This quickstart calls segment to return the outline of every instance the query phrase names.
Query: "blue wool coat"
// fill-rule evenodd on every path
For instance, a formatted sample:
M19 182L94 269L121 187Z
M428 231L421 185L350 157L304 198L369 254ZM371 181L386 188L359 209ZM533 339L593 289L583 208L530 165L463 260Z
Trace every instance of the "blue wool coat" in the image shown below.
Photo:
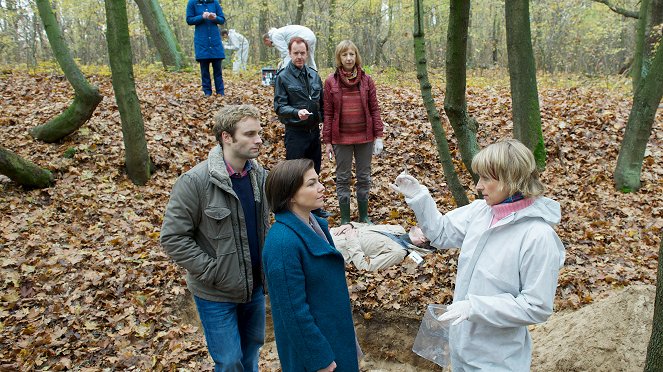
M194 47L196 60L207 59L225 59L225 54L221 39L220 32L217 25L226 23L222 8L217 0L189 0L187 5L186 16L186 20L188 25L195 25L194 38ZM204 12L212 12L216 14L217 18L213 21L201 18Z
M277 348L283 372L315 371L327 367L334 360L337 365L336 372L355 372L359 370L357 357L356 342L350 302L345 276L345 265L342 255L335 249L325 219L316 218L330 243L326 242L305 223L290 211L275 214L276 221L268 232L263 251L263 266L268 287Z

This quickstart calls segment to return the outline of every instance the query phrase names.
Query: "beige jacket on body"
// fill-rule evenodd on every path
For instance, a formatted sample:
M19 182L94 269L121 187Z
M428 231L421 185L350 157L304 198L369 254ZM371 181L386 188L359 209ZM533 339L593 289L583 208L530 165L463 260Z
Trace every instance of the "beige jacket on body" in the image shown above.
M399 225L371 225L363 223L352 222L351 225L358 230L357 238L347 239L345 234L339 236L333 235L334 231L338 228L332 228L332 237L337 250L342 253L346 263L352 262L358 269L375 271L395 265L403 261L408 253L401 245L390 238L379 232L386 232L398 236L406 233L405 229ZM430 251L408 244L409 250L416 250L419 254L423 255L430 252Z

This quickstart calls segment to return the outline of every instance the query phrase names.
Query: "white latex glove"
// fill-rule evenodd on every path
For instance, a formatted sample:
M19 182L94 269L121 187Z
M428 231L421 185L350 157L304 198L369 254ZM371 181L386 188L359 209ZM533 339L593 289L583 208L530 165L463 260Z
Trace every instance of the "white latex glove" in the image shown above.
M469 318L471 310L471 304L469 300L463 300L454 303L447 307L447 311L437 319L441 321L445 321L456 320L450 325L456 325Z
M398 176L393 184L390 184L390 187L395 191L403 194L405 197L410 198L414 197L421 189L422 187L417 179L403 172Z
M373 155L378 156L382 151L384 147L384 143L382 138L376 138L374 142L373 153Z

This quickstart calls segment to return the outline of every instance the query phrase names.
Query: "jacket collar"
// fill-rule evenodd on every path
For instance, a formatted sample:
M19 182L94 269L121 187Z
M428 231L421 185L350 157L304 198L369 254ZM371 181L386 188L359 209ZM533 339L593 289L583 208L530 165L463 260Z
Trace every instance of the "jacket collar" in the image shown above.
M305 223L291 211L284 211L275 214L275 219L277 223L281 223L290 228L294 233L300 237L309 252L315 256L321 256L331 254L340 255L333 245L333 240L329 232L327 221L319 217L315 216L314 217L319 224L324 233L327 238L328 242L323 239L315 233L313 229Z
M298 78L303 74L306 74L310 76L310 72L308 71L308 67L306 64L302 69L298 69L292 62L289 62L287 68L290 73L294 76Z
M232 184L223 155L222 149L220 145L217 145L210 150L208 157L208 170L210 177L210 181L225 191L235 195ZM262 170L262 169L254 159L248 160L250 164L249 175L253 189L254 199L257 203L261 201L261 190L258 184L257 177L257 173Z

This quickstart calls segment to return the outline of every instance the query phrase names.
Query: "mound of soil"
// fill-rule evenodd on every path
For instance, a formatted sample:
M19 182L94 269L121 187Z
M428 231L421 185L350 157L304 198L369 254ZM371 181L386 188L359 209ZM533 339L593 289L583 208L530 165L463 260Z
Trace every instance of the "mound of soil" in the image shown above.
M651 335L655 292L655 286L636 285L627 287L599 301L573 312L554 314L546 323L533 327L532 334L534 346L532 371L558 371L562 372L581 371L643 371L648 342Z

